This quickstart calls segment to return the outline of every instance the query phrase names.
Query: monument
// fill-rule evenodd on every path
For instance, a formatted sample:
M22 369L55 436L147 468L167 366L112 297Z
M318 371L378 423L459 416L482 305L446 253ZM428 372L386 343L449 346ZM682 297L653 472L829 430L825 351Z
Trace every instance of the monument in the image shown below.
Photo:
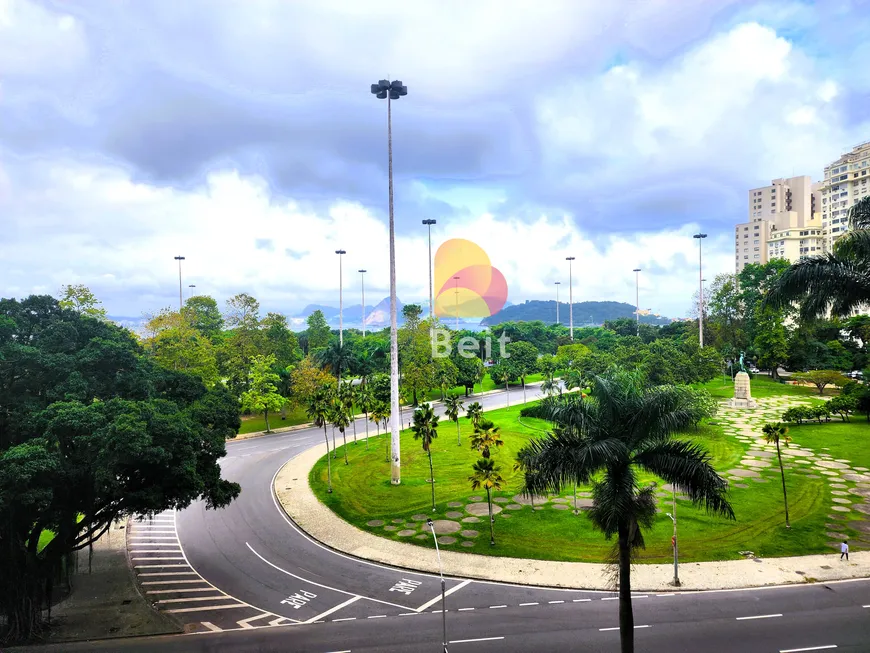
M757 407L757 403L751 396L751 384L749 375L746 370L744 363L744 353L741 352L739 363L740 371L734 376L734 397L728 401L728 406L732 408L742 408L744 409Z

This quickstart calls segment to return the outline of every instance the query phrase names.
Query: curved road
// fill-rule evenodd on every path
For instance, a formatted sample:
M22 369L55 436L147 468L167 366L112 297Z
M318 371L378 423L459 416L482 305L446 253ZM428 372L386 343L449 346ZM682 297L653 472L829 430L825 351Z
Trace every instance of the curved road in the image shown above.
M155 590L163 604L199 632L193 635L58 646L63 651L285 651L323 653L338 651L440 651L442 634L440 583L438 577L370 563L334 551L306 537L284 514L273 496L272 481L279 468L292 456L323 441L322 429L307 430L228 443L228 455L222 462L224 477L241 483L243 492L227 509L207 512L201 502L174 516L166 515L142 527L141 560L140 579ZM870 582L856 581L757 590L637 595L634 603L637 651L729 653L829 650L870 652ZM477 653L516 651L618 651L618 602L614 594L517 586L462 579L447 579L447 631L450 651ZM506 405L503 392L474 398L489 410ZM522 390L511 390L511 404L522 402ZM181 557L173 556L159 546L181 548ZM529 399L538 394L537 388L528 389Z

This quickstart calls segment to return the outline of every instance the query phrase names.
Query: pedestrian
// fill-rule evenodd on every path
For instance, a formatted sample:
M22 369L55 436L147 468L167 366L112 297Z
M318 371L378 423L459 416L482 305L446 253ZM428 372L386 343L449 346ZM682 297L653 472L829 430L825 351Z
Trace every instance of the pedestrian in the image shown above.
M841 545L841 556L840 560L843 560L844 555L847 562L849 559L849 548L847 540L844 540Z

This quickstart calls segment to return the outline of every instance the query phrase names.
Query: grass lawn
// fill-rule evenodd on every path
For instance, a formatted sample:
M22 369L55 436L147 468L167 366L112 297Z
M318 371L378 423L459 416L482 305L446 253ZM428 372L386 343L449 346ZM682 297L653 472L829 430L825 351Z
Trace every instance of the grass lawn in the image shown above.
M457 445L456 425L450 421L438 424L439 436L433 446L433 462L436 481L436 512L432 513L427 457L409 431L402 431L402 485L391 486L386 455L387 437L373 438L368 452L361 443L348 446L349 467L344 465L341 447L333 464L333 494L326 493L326 459L321 459L312 470L309 481L317 496L345 520L371 533L424 546L434 546L413 515L456 520L466 516L464 507L486 493L472 491L468 477L478 454L468 446L472 430L467 419L460 420L462 446ZM796 474L787 475L792 529L785 529L779 471L775 466L761 471L761 482L750 479L731 489L730 497L737 516L736 522L710 516L680 498L676 500L682 562L720 559L737 559L740 551L750 550L761 556L797 555L830 551L825 533L826 515L833 502L823 479ZM495 517L496 547L489 546L487 516L476 523L462 523L462 528L479 532L479 536L453 534L457 541L443 548L482 554L557 560L603 562L614 547L593 526L582 511L576 516L571 509L556 509L556 505L571 505L574 488L564 488L559 500L534 509L530 505L504 511ZM530 438L539 436L548 423L519 417L519 407L489 411L485 414L500 426L505 444L492 454L506 482L503 490L494 493L501 507L516 506L512 499L521 489L521 476L513 469L515 454ZM719 424L706 424L698 431L680 436L702 442L711 454L714 466L721 471L733 468L744 454L745 445L725 434ZM660 512L653 527L645 535L647 547L638 555L639 562L660 563L672 560L672 523L665 513L671 511L671 493L660 491ZM580 498L588 497L589 488L579 487ZM414 534L402 537L397 534L400 530L415 530ZM645 484L657 480L649 474L640 478ZM366 524L374 519L384 522L373 527ZM461 541L473 542L472 546L460 546ZM456 510L463 515L445 515Z
M751 393L753 398L765 398L775 396L819 396L815 387L784 384L774 381L766 376L758 375L751 378ZM729 378L727 379L719 376L704 384L694 384L694 387L706 388L714 398L729 399L734 396L733 381ZM825 394L829 395L836 394L835 389L827 388Z
M829 423L806 423L801 425L789 424L789 435L796 444L808 447L818 452L825 450L836 459L846 459L856 466L870 469L870 423L862 416L852 416L850 422L843 422L834 416Z

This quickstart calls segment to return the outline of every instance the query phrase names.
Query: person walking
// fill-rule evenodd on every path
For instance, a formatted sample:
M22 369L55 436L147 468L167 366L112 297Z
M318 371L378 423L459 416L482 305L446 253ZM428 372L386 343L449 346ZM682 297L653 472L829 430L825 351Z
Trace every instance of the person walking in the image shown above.
M849 546L846 539L841 543L841 556L840 560L843 561L844 555L847 562L849 559Z

